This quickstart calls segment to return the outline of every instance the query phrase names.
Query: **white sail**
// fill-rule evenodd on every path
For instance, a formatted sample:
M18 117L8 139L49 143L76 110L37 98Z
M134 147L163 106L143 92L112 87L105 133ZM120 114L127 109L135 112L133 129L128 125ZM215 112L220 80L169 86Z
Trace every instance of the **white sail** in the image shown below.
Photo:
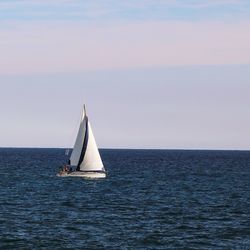
M82 119L81 122L77 136L75 143L70 159L70 165L75 166L77 166L79 162L81 154L84 141L86 129L86 122L85 111L83 111Z
M105 171L102 160L101 159L96 142L94 137L90 123L89 121L88 123L88 141L86 150L84 158L80 166L80 170L85 171Z
M77 136L73 150L69 160L69 165L77 168L73 169L66 165L62 168L56 176L63 177L67 177L65 176L74 177L79 177L95 179L98 178L106 178L106 172L104 168L102 160L99 153L89 120L84 106L82 118Z
M85 108L84 106L83 116L78 133L73 151L70 158L70 165L75 166L77 166L77 171L105 171L98 149L92 130L90 123L86 114Z

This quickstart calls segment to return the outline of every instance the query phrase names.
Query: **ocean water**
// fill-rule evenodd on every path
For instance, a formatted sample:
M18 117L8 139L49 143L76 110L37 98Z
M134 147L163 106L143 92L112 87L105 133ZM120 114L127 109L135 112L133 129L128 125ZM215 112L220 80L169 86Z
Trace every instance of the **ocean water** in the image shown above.
M102 180L87 180L79 178L62 178L56 177L57 169L68 160L63 149L7 149L1 148L0 153L1 188L0 193L0 249L250 249L250 152L245 151L203 151L159 150L100 150L109 176Z

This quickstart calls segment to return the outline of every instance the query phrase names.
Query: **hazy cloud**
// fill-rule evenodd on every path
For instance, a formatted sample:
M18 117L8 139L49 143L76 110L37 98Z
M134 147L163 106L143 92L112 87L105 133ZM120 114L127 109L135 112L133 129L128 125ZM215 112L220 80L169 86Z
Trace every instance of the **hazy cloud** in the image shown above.
M208 22L199 23L185 22L148 22L105 24L98 23L94 24L46 23L35 23L30 24L24 23L20 23L12 24L12 28L0 30L0 74L24 74L40 72L73 72L90 70L109 69L116 69L148 67L159 67L173 65L194 65L217 64L245 64L250 63L250 21L236 23Z

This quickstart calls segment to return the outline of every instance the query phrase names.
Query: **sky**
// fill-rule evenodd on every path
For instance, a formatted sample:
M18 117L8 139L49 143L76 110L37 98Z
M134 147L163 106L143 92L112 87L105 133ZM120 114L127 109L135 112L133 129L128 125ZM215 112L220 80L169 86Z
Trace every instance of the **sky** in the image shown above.
M73 147L81 116L82 104L86 104L98 146L102 148L152 148L175 149L226 149L249 150L250 146L250 28L250 1L244 0L129 0L83 0L1 0L0 5L0 147Z

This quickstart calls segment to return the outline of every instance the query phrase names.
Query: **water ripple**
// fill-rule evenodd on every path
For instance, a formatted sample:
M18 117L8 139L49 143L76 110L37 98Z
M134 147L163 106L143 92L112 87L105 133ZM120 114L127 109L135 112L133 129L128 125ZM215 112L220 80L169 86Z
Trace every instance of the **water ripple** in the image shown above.
M1 188L0 193L0 249L250 249L250 231L249 227L250 209L250 152L218 151L131 150L102 150L101 153L106 167L109 172L108 178L101 180L85 180L78 178L59 178L55 176L59 167L67 160L64 155L64 150L56 149L0 149Z

